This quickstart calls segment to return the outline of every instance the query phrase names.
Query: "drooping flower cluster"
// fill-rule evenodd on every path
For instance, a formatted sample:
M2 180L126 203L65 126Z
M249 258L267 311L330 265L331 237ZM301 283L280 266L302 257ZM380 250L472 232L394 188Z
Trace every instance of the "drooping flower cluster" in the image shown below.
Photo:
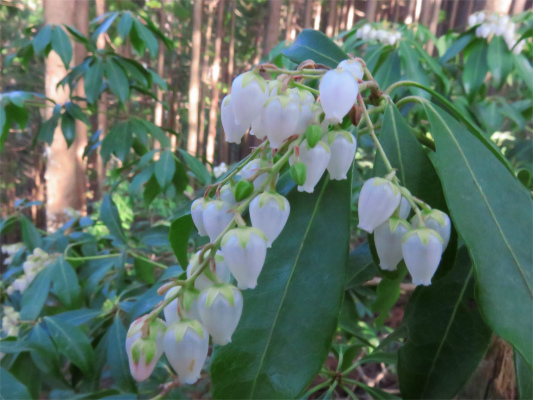
M359 38L363 40L376 40L385 44L394 45L397 41L401 39L402 35L400 31L385 29L375 29L371 24L366 24L355 32L356 38Z
M39 248L35 248L32 254L28 255L27 259L23 264L24 273L17 278L6 290L9 295L11 295L16 291L23 293L28 287L38 273L46 267L56 262L58 257L58 254L50 254Z
M8 306L3 306L3 313L4 315L2 319L2 331L8 336L17 336L20 328L20 321L19 312L15 311L14 307Z
M223 162L213 168L213 173L216 179L217 178L218 178L224 174L228 171L228 168L225 162Z
M468 21L469 27L477 26L475 32L477 37L487 38L492 35L499 36L503 36L504 39L509 49L513 49L513 53L520 54L525 46L525 40L521 40L517 45L518 37L516 33L516 24L512 22L509 15L502 15L495 13L491 15L487 16L485 12L481 11L482 12L475 13L469 16Z
M8 265L12 263L14 255L24 248L24 243L20 242L18 243L3 245L1 247L1 252L7 255L9 257L6 257L3 261L4 265Z
M414 285L431 285L431 280L437 269L443 253L449 242L451 230L451 223L449 217L441 211L429 208L426 204L424 210L416 213L409 223L407 221L411 208L406 198L402 197L401 188L389 179L376 177L365 182L361 191L358 204L359 222L359 228L374 234L374 241L382 269L389 270L396 270L398 265L403 259L411 275Z

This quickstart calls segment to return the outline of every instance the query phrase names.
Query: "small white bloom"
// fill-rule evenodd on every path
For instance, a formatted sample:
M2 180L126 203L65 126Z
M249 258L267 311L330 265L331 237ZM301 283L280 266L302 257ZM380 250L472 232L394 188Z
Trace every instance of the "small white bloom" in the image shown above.
M265 104L263 114L264 128L270 143L271 148L276 149L280 147L289 137L295 134L297 128L300 115L300 104L292 98L286 95L277 96L269 98Z
M30 282L28 280L25 274L16 279L8 289L8 293L9 294L12 294L13 291L18 291L22 294L28 287ZM11 293L10 293L10 289L11 289Z
M240 290L230 285L211 286L200 294L198 306L202 323L212 337L215 344L224 345L231 342L231 338L237 326L241 316L243 307L243 299Z
M217 283L229 283L231 276L228 266L224 259L222 252L219 249L216 253L214 258L215 262L209 265L209 267L204 270L202 274L197 277L195 281L195 288L201 291ZM194 255L192 256L186 271L187 278L190 278L196 271L200 265L199 258L201 251L199 251Z
M228 266L231 272L238 282L238 287L242 290L255 288L257 284L257 279L263 267L266 256L267 242L267 238L262 232L255 228L241 227L229 231L223 238L221 249Z
M307 173L305 183L303 186L298 186L298 191L303 192L313 193L315 187L323 175L327 167L331 157L331 153L327 144L320 140L313 149L308 149L307 140L304 140L299 148L299 161L303 162L306 166ZM289 160L291 166L296 161L293 155Z
M233 109L236 124L243 126L249 127L251 123L259 113L268 97L267 86L263 78L258 74L253 71L249 71L240 75L233 80L231 90Z
M232 189L230 185L226 184L221 188L220 192L220 196L221 200L228 204L231 207L235 206L237 203Z
M261 168L265 168L271 166L271 163L265 160L259 159L255 159L249 162L243 167L241 171L241 175L242 179L251 179ZM259 189L263 184L268 176L268 171L258 175L253 182L254 190ZM278 176L275 180L277 181Z
M196 227L198 231L199 235L204 236L208 235L206 230L204 224L203 216L204 208L208 205L209 201L207 201L203 198L199 198L194 201L191 206L191 216Z
M355 157L355 154L357 146L357 142L354 136L348 132L343 130L335 130L328 133L327 138L327 143L331 152L331 156L327 168L328 171L332 180L340 180L347 179L347 173L351 166Z
M473 27L473 26L477 25L477 15L475 14L471 14L468 18L468 23L469 27Z
M216 200L208 203L203 212L204 227L209 237L211 242L214 242L218 237L230 223L233 219L233 213L232 213L229 205L220 200Z
M221 107L221 118L222 124L226 138L227 142L239 144L242 138L248 129L248 126L245 124L239 124L235 122L235 117L233 109L233 104L231 100L231 95L226 95L223 100Z
M479 12L477 15L477 24L480 24L484 22L486 17L485 13L483 12Z
M396 270L398 263L403 259L402 246L402 239L406 233L410 230L410 227L405 220L394 218L390 218L390 219L377 227L374 231L374 240L377 253L380 261L380 265L382 269L391 271Z
M320 85L320 100L325 113L325 118L336 123L340 123L344 117L350 110L357 100L358 90L358 83L351 73L341 68L328 71L322 78Z
M3 245L1 247L1 252L11 256L15 254L19 251L23 249L25 247L24 243L20 242L16 243Z
M2 319L2 331L6 333L7 336L17 337L20 329L20 319L19 312L15 311L14 307L8 306L3 306L3 310L4 316Z
M268 246L269 248L282 231L288 219L290 212L290 205L286 198L276 193L264 192L253 199L250 204L249 209L252 226L264 233L268 241Z
M423 285L427 286L431 284L431 280L437 269L440 262L443 249L442 240L438 233L430 229L415 229L405 235L402 242L402 251L405 263L412 277L413 284L418 285Z
M362 79L364 75L364 72L362 64L359 61L351 59L347 59L340 62L338 66L344 70L349 72L353 75L356 80L358 79Z
M200 320L197 306L198 304L197 300L193 301L189 308L189 310L185 310L183 306L180 302L178 298L174 298L163 310L165 319L167 326L169 326L174 322L180 321L180 314L185 318L196 320ZM165 299L175 296L181 289L181 287L174 287L166 292Z
M402 196L400 206L399 215L401 219L407 219L410 213L412 207L411 206L409 202L406 198Z
M164 351L167 358L172 367L177 374L181 383L188 384L193 384L200 378L200 374L208 353L209 343L209 337L207 332L198 321L190 320L173 323L169 328L164 338Z
M359 223L358 227L370 233L372 233L376 227L380 225L388 219L400 204L401 199L401 195L398 187L388 180L381 178L373 178L366 181L363 186L359 196L358 207Z
M215 178L218 178L228 171L228 168L225 162L223 162L217 166L215 166L213 171L214 173Z
M439 234L442 240L443 244L443 251L446 249L449 242L451 231L451 223L450 219L447 214L441 211L436 209L431 210L422 212L422 217L424 221L426 227L435 231ZM420 226L418 215L415 215L411 221L411 226L414 228L419 228Z

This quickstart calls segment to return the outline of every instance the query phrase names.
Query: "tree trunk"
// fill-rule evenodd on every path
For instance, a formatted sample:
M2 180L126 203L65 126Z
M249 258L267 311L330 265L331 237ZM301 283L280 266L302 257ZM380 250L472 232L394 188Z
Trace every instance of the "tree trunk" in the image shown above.
M524 11L525 10L526 0L514 0L514 4L512 10L512 14L515 15Z
M269 0L269 19L265 41L265 45L263 49L263 57L266 57L270 52L277 44L279 40L280 25L281 13L281 7L283 2L279 0Z
M163 104L162 106L164 92L157 84L157 92L156 90L157 101L154 112L154 122L156 126L161 127L163 126ZM165 57L165 47L161 42L158 51L157 72L160 77L164 77ZM165 27L166 19L165 6L164 1L159 12L160 14L159 27L162 32L165 33Z
M234 51L235 41L236 7L235 0L230 0L229 4L229 8L231 17L230 24L230 38L228 46L228 58L226 82L230 87L233 79L234 69ZM230 150L229 143L225 139L220 141L219 146L219 162L224 162L229 163Z
M494 12L502 14L508 14L511 6L512 0L488 0L486 4L485 9L490 13L494 13Z
M314 22L314 28L315 30L319 30L320 29L322 10L322 3L320 0L317 4L315 13L316 11Z
M432 14L432 8L434 5L434 0L426 0L422 2L422 6L421 23L426 26L428 26L429 25Z
M313 1L311 0L305 0L304 19L304 28L306 29L311 28L312 11L313 7Z
M377 5L377 0L367 0L366 8L366 12L365 16L366 18L369 22L373 22L375 21Z
M433 11L429 25L429 28L431 32L435 35L437 34L438 20L438 18L442 0L434 0L433 7ZM434 55L433 54L434 46L434 42L432 41L428 41L427 46L427 51L430 56Z
M349 5L347 17L346 28L348 31L352 29L354 21L355 5L354 6L355 0L349 0Z
M327 25L326 30L326 35L331 38L334 34L336 20L337 14L337 0L331 0L327 3L329 4L328 17Z
M55 131L53 141L48 150L47 168L46 172L47 198L46 204L47 210L47 229L52 230L67 219L64 209L71 208L81 211L85 211L85 187L86 183L85 166L82 158L83 150L87 142L86 131L77 126L78 130L74 143L68 149L59 124ZM46 23L75 25L75 14L81 14L84 18L88 18L88 1L80 1L44 0L44 11ZM45 88L46 96L61 104L69 100L68 88L56 88L57 83L66 75L66 69L56 52L51 52L45 62ZM46 118L51 118L52 108L46 108ZM76 62L81 62L77 58L82 55L77 50L74 55ZM83 82L77 86L83 88Z
M290 42L292 38L293 39L291 34L293 29L293 21L294 8L296 5L293 0L289 0L287 6L287 17L286 24L285 39L286 43Z
M187 146L187 150L191 155L196 155L197 151L198 125L198 108L200 81L199 71L200 63L201 39L202 9L202 0L194 0L193 17L193 23L192 42L190 75L189 96L189 100L188 119L189 129Z
M107 130L107 115L108 105L107 92L104 91L102 94L97 106L98 110L97 119L97 130L100 130L100 140L102 140ZM102 197L105 177L105 167L99 152L97 150L94 165L95 163L96 183L94 193L94 200L98 200ZM96 15L101 17L105 12L105 0L96 0ZM100 35L97 39L97 48L102 51L105 47L105 39L104 35Z
M459 3L459 0L453 0L453 3L451 11L449 20L449 24L448 29L451 29L455 27L456 25L456 21L457 11Z

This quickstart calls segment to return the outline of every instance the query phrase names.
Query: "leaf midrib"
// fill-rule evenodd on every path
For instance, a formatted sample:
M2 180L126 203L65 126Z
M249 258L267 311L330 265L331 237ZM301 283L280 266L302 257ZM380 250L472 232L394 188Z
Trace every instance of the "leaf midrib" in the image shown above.
M76 346L71 343L77 343L71 339L64 329L60 328L62 327L50 318L46 318L47 322L51 320L52 325L62 334L63 338L67 340L68 347L69 347L74 350L77 355L81 358L79 359L84 361L84 367L88 367L88 360L85 356L83 351ZM81 343L80 341L80 345L81 347ZM86 368L81 368L84 369Z
M305 49L322 57L332 61L338 64L339 62L339 61L324 54L319 52L313 48L309 47L310 46L294 43L293 46L300 47Z
M405 176L405 170L403 165L402 154L400 146L398 134L397 130L397 126L394 111L391 104L389 109L391 114L391 120L393 127L393 131L396 143L396 145L398 156L398 160L400 167L400 171L402 178L402 182L404 186L407 186L407 184Z
M297 265L309 232L313 223L316 214L326 188L329 183L329 177L327 177L323 185L317 200L302 241L298 250L291 273L287 281L284 292L277 311L273 322L263 354L258 368L254 378L250 394L250 398L252 400L258 377L263 365L272 337L282 306L283 305L295 270Z

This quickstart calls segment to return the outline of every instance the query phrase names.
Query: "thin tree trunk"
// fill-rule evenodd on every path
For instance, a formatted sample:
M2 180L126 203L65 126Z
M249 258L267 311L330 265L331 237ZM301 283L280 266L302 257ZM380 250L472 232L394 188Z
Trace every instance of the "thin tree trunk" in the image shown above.
M164 93L162 89L157 85L157 92L156 90L157 101L154 112L154 124L159 127L163 127L163 107L162 102ZM164 77L165 57L165 46L161 44L158 49L157 72L160 77ZM163 3L161 8L159 12L160 14L159 25L159 29L165 34L165 25L166 21L165 4Z
M108 103L107 92L104 91L101 96L97 106L98 111L97 120L97 129L100 130L100 139L102 140L107 130L107 117ZM100 155L100 152L96 152L95 163L96 183L94 193L94 199L99 200L103 194L104 181L106 172L105 171L105 166ZM105 12L105 0L96 0L96 15L101 17ZM97 39L97 48L102 51L105 47L105 39L104 35L100 35Z
M314 28L315 30L319 30L320 29L322 10L322 3L323 2L319 1L316 6L315 13L316 11L314 22Z
M459 3L459 0L453 0L452 8L451 11L450 15L449 24L448 28L451 29L456 26L456 21L457 11Z
M433 7L433 11L429 25L429 28L431 32L435 35L437 34L438 20L438 18L442 0L434 0ZM427 46L427 51L429 55L433 55L434 46L434 42L432 41L428 41Z
M350 0L349 2L349 6L348 10L346 26L346 30L348 30L348 31L352 29L354 21L355 5L355 0Z
M494 12L502 14L508 14L510 9L512 0L488 0L486 4L485 9L489 12Z
M282 1L276 0L269 0L269 21L268 23L265 41L265 45L263 49L263 57L266 57L274 47L275 47L279 40L279 39L281 12Z
M230 0L229 4L229 8L231 16L230 23L230 38L228 46L228 53L227 76L227 83L230 87L233 79L234 69L234 51L235 41L236 7L235 0ZM229 143L225 140L221 140L219 144L219 162L224 162L229 163L230 157L230 148Z
M214 163L215 147L217 127L219 100L219 90L218 86L220 74L221 54L221 50L223 34L224 12L225 0L218 0L217 11L217 20L213 67L212 78L212 95L209 113L209 118L208 135L206 153L207 162Z
M194 0L193 17L193 23L192 42L190 75L189 96L189 102L188 117L189 129L187 147L188 152L193 155L196 155L197 151L198 125L198 108L200 81L199 71L200 63L201 39L202 9L202 0Z
M512 10L512 14L515 15L524 11L526 3L526 0L514 0L514 4Z
M293 28L293 17L294 9L295 5L293 0L289 0L287 6L287 15L286 26L285 39L286 43L290 42L291 38L291 32Z
M373 22L375 21L377 5L377 0L367 0L365 17L368 21Z
M76 138L68 149L59 124L55 131L53 141L49 149L46 175L47 205L47 229L52 230L67 219L64 209L70 208L81 211L85 211L85 191L86 187L85 165L82 159L83 150L87 142L86 131L78 126ZM88 18L88 1L78 1L44 0L44 6L45 22L53 24L64 24L75 25L75 15L82 14L83 18ZM46 96L61 104L69 100L68 88L57 88L57 83L66 75L66 69L56 52L51 52L45 62L45 88ZM74 58L75 62L80 62L81 53L75 48ZM47 118L51 118L52 108L46 109ZM83 83L77 86L83 88ZM78 25L78 29L84 29Z
M304 19L304 28L306 29L311 28L312 11L313 7L313 1L311 0L305 0Z
M422 2L422 10L421 21L422 25L428 26L429 25L432 13L432 8L434 5L434 1L432 0L426 0Z

